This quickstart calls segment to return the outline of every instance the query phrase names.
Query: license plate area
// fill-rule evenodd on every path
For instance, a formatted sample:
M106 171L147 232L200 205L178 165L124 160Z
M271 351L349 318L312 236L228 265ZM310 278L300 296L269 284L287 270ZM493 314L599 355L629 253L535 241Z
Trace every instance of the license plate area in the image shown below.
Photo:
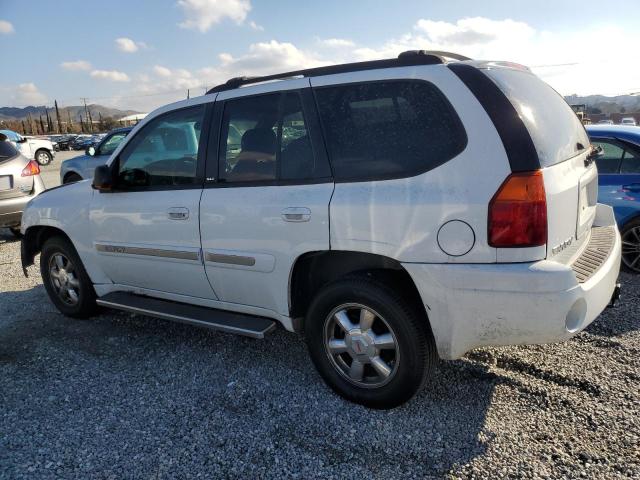
M576 238L580 239L589 232L595 218L597 203L598 192L597 169L592 167L580 178L579 187L579 195L578 210L576 232Z
M13 177L10 175L6 176L0 176L0 191L7 190L11 190L13 187Z

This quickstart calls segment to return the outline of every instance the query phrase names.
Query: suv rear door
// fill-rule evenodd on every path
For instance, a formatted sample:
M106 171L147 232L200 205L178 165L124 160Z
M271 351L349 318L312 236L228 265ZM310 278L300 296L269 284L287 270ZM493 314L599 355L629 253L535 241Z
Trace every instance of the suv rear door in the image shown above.
M328 206L334 188L319 129L308 79L298 79L219 93L212 122L207 163L206 181L200 208L202 246L207 275L212 287L221 301L266 309L285 315L289 314L288 302L289 278L295 259L304 252L329 249L329 225Z

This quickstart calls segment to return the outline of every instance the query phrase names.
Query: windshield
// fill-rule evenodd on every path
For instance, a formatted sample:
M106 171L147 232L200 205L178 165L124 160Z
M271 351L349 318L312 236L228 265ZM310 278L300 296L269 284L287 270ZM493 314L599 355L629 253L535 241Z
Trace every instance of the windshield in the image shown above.
M547 84L534 75L526 71L503 68L492 68L484 71L500 88L512 103L526 127L536 147L541 166L546 167L565 161L584 151L589 145L589 139L583 126L576 114L561 96Z

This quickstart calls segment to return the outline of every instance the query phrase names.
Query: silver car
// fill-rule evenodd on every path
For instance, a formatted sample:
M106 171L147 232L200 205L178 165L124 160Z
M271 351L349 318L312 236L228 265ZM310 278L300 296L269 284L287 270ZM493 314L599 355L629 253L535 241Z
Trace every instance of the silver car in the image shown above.
M86 179L92 179L96 167L105 164L112 154L127 135L134 127L125 127L113 130L107 134L97 146L92 146L87 148L84 155L72 158L62 162L60 170L60 180L61 184L65 184L75 182Z
M46 189L40 175L40 169L38 163L34 160L30 160L17 151L4 134L0 134L0 227L8 227L16 236L20 236L20 225L23 211L28 201Z

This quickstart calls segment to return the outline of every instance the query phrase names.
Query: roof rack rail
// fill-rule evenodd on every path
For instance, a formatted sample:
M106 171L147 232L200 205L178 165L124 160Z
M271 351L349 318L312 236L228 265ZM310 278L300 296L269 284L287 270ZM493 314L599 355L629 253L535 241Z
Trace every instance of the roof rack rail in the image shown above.
M421 65L430 65L446 63L445 58L462 61L471 59L451 52L419 50L411 50L400 53L397 58L371 61L358 62L311 68L264 76L250 77L244 76L231 78L226 82L207 90L208 94L231 90L247 85L275 80L291 79L297 77L308 77L386 68Z

